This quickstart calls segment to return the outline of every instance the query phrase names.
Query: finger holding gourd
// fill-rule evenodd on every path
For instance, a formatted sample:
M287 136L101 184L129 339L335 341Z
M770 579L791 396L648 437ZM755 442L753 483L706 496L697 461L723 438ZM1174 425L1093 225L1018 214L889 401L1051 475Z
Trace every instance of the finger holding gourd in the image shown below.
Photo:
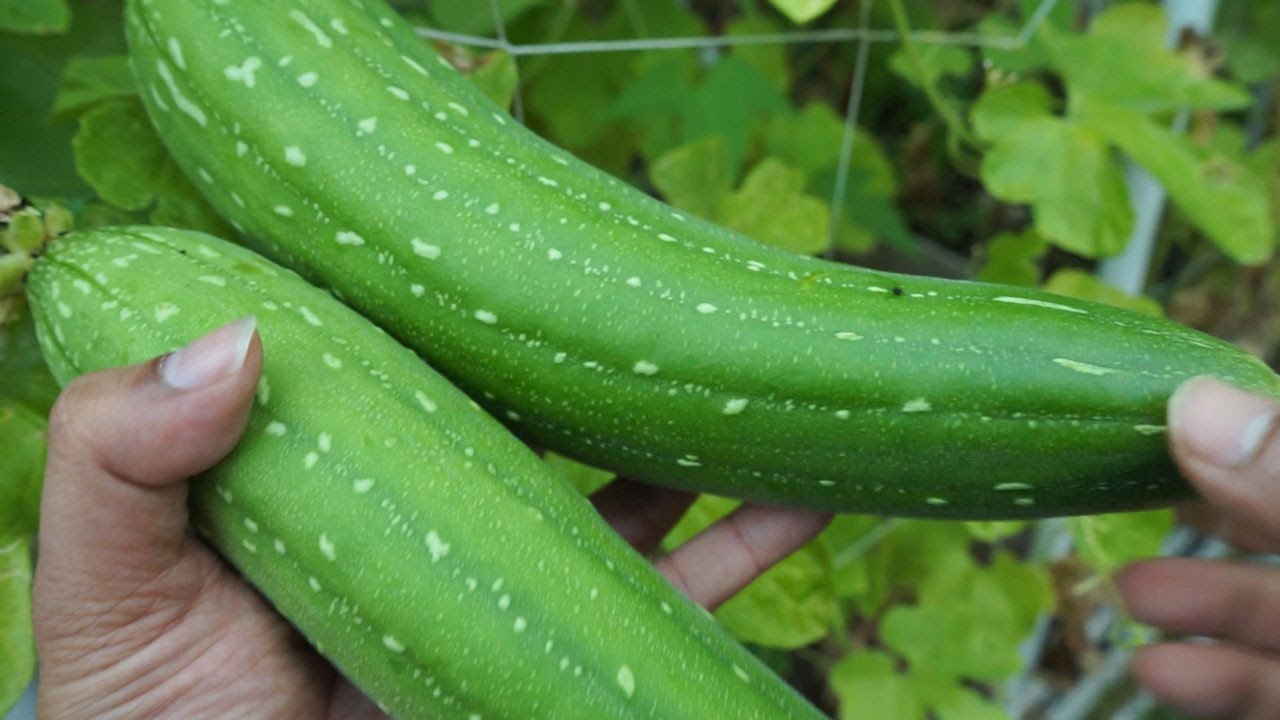
M1171 322L1035 290L889 274L788 254L672 209L556 148L516 123L430 49L392 9L378 0L203 0L132 0L128 27L132 59L152 121L184 170L255 248L322 284L418 353L529 442L635 479L763 502L838 511L957 518L1022 518L1128 510L1168 504L1189 494L1166 449L1164 404L1181 380L1208 373L1247 389L1278 395L1280 382L1266 365L1225 343Z

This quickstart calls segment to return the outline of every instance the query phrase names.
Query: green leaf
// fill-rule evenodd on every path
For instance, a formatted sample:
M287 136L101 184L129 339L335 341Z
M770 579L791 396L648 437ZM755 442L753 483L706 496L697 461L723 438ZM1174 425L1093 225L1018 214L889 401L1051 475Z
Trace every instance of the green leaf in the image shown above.
M491 0L479 2L475 0L432 0L428 5L430 13L439 28L452 32L465 34L486 36L495 32L497 25ZM497 0L500 17L504 23L512 23L528 10L546 3L547 0Z
M853 598L862 612L871 616L889 599L901 593L914 593L927 579L961 575L969 571L973 561L969 552L970 537L962 523L912 520L900 522L867 559L868 589L862 596Z
M1160 304L1153 299L1143 296L1134 297L1104 283L1097 277L1087 272L1070 268L1057 270L1045 283L1043 289L1054 293L1103 303L1158 317L1163 314Z
M547 453L544 457L544 462L563 477L576 489L583 495L590 495L610 483L615 475L611 472L597 469L577 462L554 453Z
M1072 30L1078 5L1070 2L1057 2L1046 19L1023 46L1007 48L991 43L981 48L985 68L1015 75L1027 75L1050 66L1053 59L1047 45L1058 35ZM1013 40L1019 36L1041 4L1043 0L1020 0L1017 4L1019 11L1017 21L1007 16L994 13L987 14L975 28L978 33L994 39Z
M989 88L980 97L971 110L971 117L975 130L981 139L995 144L1037 130L1046 118L1055 118L1053 112L1055 100L1043 84L1033 81L1023 81L1017 83Z
M234 236L235 232L213 209L172 160L158 138L141 105L135 98L106 100L82 115L79 129L73 141L77 166L83 178L93 186L103 200L118 209L132 212L147 211L146 218L150 223L201 231L224 237ZM91 205L83 221L88 226L132 221L133 217L112 212L106 219L96 219Z
M693 92L696 67L694 57L685 53L646 53L636 63L636 76L625 87L607 110L610 117L625 120L636 127L641 137L641 155L651 162L679 145L682 132L681 113Z
M1169 509L1143 512L1076 517L1070 519L1070 526L1080 559L1099 573L1108 574L1133 561L1158 555L1162 543L1173 527L1174 521L1172 513Z
M889 67L894 73L919 87L936 84L942 77L967 75L972 69L975 59L973 53L967 48L955 45L932 44L916 46L916 51L921 62L922 78L917 72L915 67L910 61L906 48L899 47L889 58Z
M1278 236L1280 236L1280 139L1272 139L1256 148L1246 159L1248 166L1258 177L1266 179L1271 210L1272 226Z
M1210 69L1199 63L1193 55L1180 55L1165 48L1166 19L1161 9L1153 4L1131 2L1111 5L1095 18L1087 35L1061 36L1051 44L1057 70L1064 76L1073 103L1082 100L1112 104L1147 113L1163 112L1185 107L1227 110L1248 106L1252 101L1248 93L1232 84L1212 78Z
M720 215L720 208L732 190L727 147L722 137L712 136L673 149L656 160L650 168L651 181L668 202L680 209L705 219L716 220Z
M78 114L105 100L137 96L137 90L129 64L128 57L122 54L97 57L76 57L71 59L64 70L51 114L56 117L64 117Z
M511 107L519 82L518 70L514 55L501 51L493 51L482 55L477 60L475 68L471 74L471 79L482 92L502 108L507 109Z
M719 135L725 138L732 171L735 176L746 154L749 138L754 130L765 123L773 114L786 111L791 107L786 99L762 73L745 60L731 55L713 65L706 77L687 101L683 110L684 136L685 141Z
M842 216L838 221L836 241L839 247L850 252L866 252L878 241L883 241L911 255L917 250L915 238L895 200L896 188L893 194L883 192L884 179L877 165L871 145L863 144L860 138L855 144L842 204ZM814 183L816 192L822 197L834 196L838 173L834 169L820 174Z
M73 143L77 170L105 201L127 210L141 210L153 203L155 180L165 168L168 157L139 102L131 100L115 100L105 102L82 116Z
M814 101L807 104L798 112L780 113L772 117L764 133L765 151L770 155L784 160L811 175L835 168L838 164L845 130L844 120L825 102ZM880 172L875 174L884 184L884 192L889 195L896 191L896 180L891 166L872 136L859 128L855 144L860 154L871 156L871 162Z
M59 391L59 387L49 371L42 357L31 316L24 308L15 321L0 326L0 399L14 402L24 407L37 417L47 417Z
M813 254L823 252L829 245L829 211L825 202L804 192L805 177L803 172L773 158L766 158L749 173L741 189L725 199L719 219L726 227L741 232L758 241L799 253Z
M560 54L546 59L536 73L530 71L529 84L524 94L526 109L530 113L531 126L560 146L575 150L589 146L600 138L617 120L607 112L610 105L631 78L631 59L620 53ZM613 33L598 31L583 18L576 15L566 31L566 40L589 40ZM611 144L618 145L618 138L613 137Z
M1252 172L1248 166L1210 147L1196 147L1190 137L1176 133L1144 115L1118 106L1089 104L1085 114L1089 123L1160 181L1175 204L1219 247L1237 263L1256 266L1270 258L1273 250L1275 229L1272 224L1270 200L1266 181Z
M860 720L864 718L880 718L896 720L924 720L926 711L917 691L907 677L897 672L892 657L875 650L857 650L843 657L831 670L829 684L839 700L839 717L843 720Z
M971 688L952 683L953 684L939 684L937 690L929 693L929 704L939 720L1009 720L1009 714L997 704L983 697Z
M896 605L886 613L880 627L881 636L886 646L901 654L912 663L913 674L954 681L958 679L1001 680L1020 669L1019 648L1042 614L1052 609L1054 601L1050 580L1045 569L1017 561L1009 552L998 551L989 567L978 566L967 553L942 564L937 564L917 584L919 603L913 606Z
M53 104L63 68L70 57L124 52L125 47L121 17L121 0L78 3L70 31L63 35L38 37L0 34L0 94L5 109L0 112L0 183L28 196L68 199L86 197L91 191L76 174L70 144L73 124L50 122L48 114Z
M1021 669L1019 646L1030 630L1023 612L1019 608L1019 594L1040 589L1037 585L1028 585L1026 576L1006 571L1002 574L970 564L960 572L947 576L932 578L922 587L919 605L895 605L885 615L880 626L881 637L886 646L905 657L911 664L914 673L944 679L972 679L994 681L1009 677Z
M0 0L0 31L37 35L65 33L69 28L72 16L70 8L66 0Z
M30 544L26 537L0 539L0 617L6 618L0 625L0 716L6 715L25 691L34 674L36 661L33 632L31 596L32 572Z
M1117 254L1125 246L1134 223L1124 178L1104 139L1092 129L1050 114L1052 100L1044 86L1030 81L990 89L978 100L971 113L978 136L993 144L981 161L980 174L989 191L1003 201L1032 204L1036 231L1056 245L1087 258Z
M1002 591L1003 596L1009 601L1013 635L1019 638L1019 643L1033 631L1041 616L1054 610L1056 602L1054 587L1048 571L1045 567L1021 561L1009 552L999 551L986 571L987 575Z
M831 557L837 595L842 598L861 597L868 592L870 585L868 557L876 550L876 541L887 536L893 529L893 525L885 526L886 520L870 515L842 515L836 516L819 537L826 546Z
M156 202L149 216L149 223L199 231L220 237L233 238L237 233L212 207L172 160L166 157L151 186Z
M842 205L843 217L837 220L836 244L843 249L852 252L865 252L881 239L906 250L915 243L895 201L899 188L893 164L877 139L862 128L856 128ZM824 200L834 196L839 158L843 149L845 123L826 102L809 102L800 112L783 113L773 116L765 130L764 147L767 154L781 159L805 171L810 176L809 191Z
M46 447L46 419L18 402L0 396L0 545L7 538L22 537L35 532L37 526Z
M796 24L803 24L811 21L823 15L835 5L838 0L769 0L772 5Z
M11 253L22 255L34 254L38 250L45 240L46 236L43 217L37 209L28 207L21 210L12 215L9 222L9 226L0 237L0 244Z
M739 639L766 647L793 648L808 644L822 637L829 631L836 609L835 589L830 555L821 542L815 541L796 551L750 583L716 612L716 617ZM704 494L698 498L662 542L663 549L670 551L730 513L742 503L735 500Z
M976 279L981 281L1033 287L1039 284L1041 271L1038 263L1048 249L1046 241L1031 228L1018 233L1002 233L993 238L985 247L986 261L983 267L977 274Z
M1280 4L1250 0L1227 0L1218 14L1220 18L1234 17L1238 21L1224 26L1224 30L1231 27L1235 32L1216 33L1218 44L1226 53L1226 66L1234 77L1244 84L1262 83L1280 74L1280 53L1276 53L1276 38L1280 37Z
M0 255L0 299L4 297L20 285L25 274L32 264L31 258L24 254L9 253ZM0 323L5 322L7 313L6 311L7 305L0 305Z
M732 50L733 56L743 59L757 69L763 76L767 78L780 93L787 94L791 87L791 70L788 62L786 45L781 43L755 43L740 45ZM772 21L767 15L744 15L730 22L726 28L725 35L730 37L752 35L767 35L786 32L786 28Z
M836 610L836 592L830 555L823 543L810 543L760 575L741 592L730 599L716 611L715 615L739 640L763 647L793 649L810 644L824 637L830 630Z
M139 224L147 221L147 216L143 213L125 211L100 200L93 200L86 204L84 208L77 216L77 227L84 229L117 225Z
M1029 523L1025 521L971 521L964 524L972 537L983 542L994 543L1021 533Z

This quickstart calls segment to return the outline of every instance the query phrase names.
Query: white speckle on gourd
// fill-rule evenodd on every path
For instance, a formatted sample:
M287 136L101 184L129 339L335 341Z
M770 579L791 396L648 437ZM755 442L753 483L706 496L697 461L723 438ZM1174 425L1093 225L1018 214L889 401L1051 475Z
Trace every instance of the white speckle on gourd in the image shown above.
M926 398L916 398L905 403L902 407L902 411L910 413L921 412L927 412L932 410L932 405Z
M321 553L326 559L332 562L336 560L336 549L332 540L328 537L326 533L321 533L318 540L318 546Z
M642 360L635 363L632 370L637 374L651 376L657 374L660 368L655 364L649 361Z
M330 49L334 46L332 40L311 18L301 11L296 9L290 12L290 18L296 22L311 33L317 44L326 49Z
M629 666L625 664L619 667L616 676L616 682L626 696L629 698L633 697L636 687L634 674L632 670Z
M247 88L251 89L256 86L256 71L262 68L262 63L261 59L255 56L250 56L243 61L239 66L235 65L229 66L224 69L224 75L229 81L243 83Z

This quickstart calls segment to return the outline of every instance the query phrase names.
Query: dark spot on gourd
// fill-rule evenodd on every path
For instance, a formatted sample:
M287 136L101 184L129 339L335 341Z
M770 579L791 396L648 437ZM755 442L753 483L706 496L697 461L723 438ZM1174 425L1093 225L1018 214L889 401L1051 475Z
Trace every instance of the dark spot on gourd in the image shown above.
M896 297L900 297L904 294L904 290L898 286L893 286L891 292Z

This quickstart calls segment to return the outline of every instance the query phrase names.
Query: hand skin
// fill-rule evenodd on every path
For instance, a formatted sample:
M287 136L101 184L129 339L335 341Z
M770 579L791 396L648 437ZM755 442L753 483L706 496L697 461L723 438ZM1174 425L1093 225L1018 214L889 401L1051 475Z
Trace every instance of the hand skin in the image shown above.
M289 625L204 544L186 533L188 478L211 467L229 452L245 429L262 364L262 347L251 317L216 330L179 351L144 364L86 375L67 386L52 411L34 593L35 631L40 667L39 716L62 720L170 718L383 718L383 714L307 645ZM711 609L822 530L831 517L820 513L745 505L670 554L655 559L659 569L694 600ZM618 480L592 498L598 510L636 549L649 554L692 501L691 495Z
M1187 558L1162 558L1140 561L1128 567L1115 579L1131 614L1140 621L1171 632L1212 638L1212 642L1169 642L1142 648L1131 667L1134 677L1163 702L1196 717L1258 720L1280 718L1280 568ZM1280 552L1280 436L1276 432L1277 404L1272 400L1251 396L1215 380L1199 377L1184 384L1169 402L1170 447L1178 465L1206 502L1182 508L1183 519L1250 552Z

